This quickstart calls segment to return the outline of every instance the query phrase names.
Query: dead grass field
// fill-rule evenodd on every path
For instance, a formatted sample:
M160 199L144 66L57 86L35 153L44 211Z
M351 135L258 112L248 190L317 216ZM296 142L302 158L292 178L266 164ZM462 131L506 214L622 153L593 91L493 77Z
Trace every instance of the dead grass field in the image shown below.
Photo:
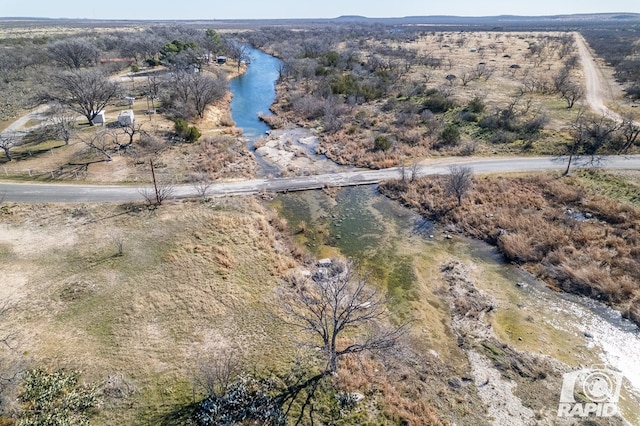
M16 372L26 368L79 369L85 381L103 384L102 404L93 420L98 425L131 425L185 424L177 414L202 397L202 390L196 385L201 365L232 352L248 371L263 374L286 371L304 339L286 322L278 300L284 277L300 270L304 255L289 244L284 223L255 200L236 198L209 202L170 203L153 210L141 205L86 205L62 206L1 204L0 209L0 296L11 308L0 324L0 331L13 330L12 349L2 349L2 367L5 372ZM411 303L419 321L398 357L346 359L334 384L341 391L363 393L369 402L355 413L359 424L396 424L404 420L439 426L450 413L476 425L482 418L481 405L472 387L451 388L446 381L467 375L468 364L447 327L447 309L433 301L422 306L417 299ZM434 299L431 269L417 269L420 298ZM3 392L5 413L16 409L13 392ZM319 409L332 406L333 401L320 399Z
M3 205L0 215L0 255L1 297L12 307L2 323L2 330L16 331L12 350L3 350L3 364L16 371L26 367L67 368L80 369L87 381L101 382L110 377L120 380L124 397L106 399L97 424L156 424L153 420L201 395L193 383L198 364L226 350L237 351L251 366L277 368L293 350L289 330L278 315L278 302L274 289L280 284L279 277L297 264L277 238L266 211L256 201L235 199L212 204L192 203L166 205L156 211L133 205L107 206L86 205L63 207ZM115 240L123 242L123 254L119 255Z
M390 182L382 186L383 192L430 217L443 222L453 224L468 235L488 241L498 246L507 259L518 263L556 288L570 292L583 294L610 304L635 322L640 324L640 297L638 261L640 254L640 238L638 231L640 212L638 205L639 188L634 177L608 174L604 172L584 172L569 178L561 178L555 175L491 176L475 178L473 189L459 208L445 189L445 177L422 178L413 183Z

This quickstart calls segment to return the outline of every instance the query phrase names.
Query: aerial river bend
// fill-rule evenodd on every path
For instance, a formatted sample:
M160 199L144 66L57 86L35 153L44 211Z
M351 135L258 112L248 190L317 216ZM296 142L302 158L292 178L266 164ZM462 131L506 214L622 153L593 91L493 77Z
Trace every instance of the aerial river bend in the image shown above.
M517 349L549 354L575 368L588 367L593 363L605 365L622 373L625 378L621 406L626 418L633 424L640 421L638 403L640 395L640 333L637 326L622 318L619 313L596 301L572 295L552 291L534 277L516 266L505 263L496 249L482 242L457 236L451 239L444 238L442 230L400 205L378 194L375 184L341 189L332 195L316 190L276 195L271 204L288 222L295 241L316 257L346 256L358 259L387 291L393 301L406 299L419 284L421 271L434 271L444 259L454 258L476 269L477 286L496 299L497 307L492 321L499 337ZM279 60L252 48L248 73L230 83L233 95L232 116L248 140L249 147L270 128L257 118L257 113L267 113L275 96L274 85ZM399 301L398 315L411 315L403 303ZM264 174L271 172L272 167L263 158Z
M452 259L467 265L476 287L490 295L496 303L489 320L499 339L517 350L548 355L576 369L598 364L618 371L625 377L620 406L629 424L640 424L640 333L638 327L597 301L549 290L546 285L517 266L506 264L496 249L482 242L457 235L447 239L440 227L426 221L413 212L379 194L375 182L399 175L396 170L329 173L317 178L306 176L287 179L216 183L211 189L212 195L251 194L260 191L282 192L321 187L328 182L335 187L330 194L321 190L309 190L275 195L270 205L287 221L295 242L316 257L346 256L359 260L379 287L389 294L391 309L399 318L411 318L417 310L422 313L425 345L436 356L447 360L445 339L451 340L451 332L442 332L442 325L448 322L448 310L439 292L442 281L440 265ZM245 74L231 81L233 119L243 131L249 150L270 129L258 118L258 114L267 114L275 96L275 86L280 60L254 49L250 49L251 62ZM122 186L94 186L0 183L0 200L21 202L109 202L140 199L138 188ZM525 158L513 160L482 159L473 163L474 171L485 172L563 168L546 158L538 159ZM257 155L262 176L276 175L279 168ZM424 173L446 172L446 165L425 166ZM193 187L177 187L177 196L192 196ZM336 188L354 183L362 186ZM627 161L640 161L638 156Z

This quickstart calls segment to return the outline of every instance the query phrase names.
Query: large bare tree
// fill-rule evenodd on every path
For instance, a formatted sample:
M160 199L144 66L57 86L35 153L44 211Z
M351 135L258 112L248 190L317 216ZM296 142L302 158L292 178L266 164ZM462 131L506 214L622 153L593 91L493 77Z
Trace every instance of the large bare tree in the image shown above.
M576 119L571 125L570 131L572 136L572 141L567 147L568 160L564 175L569 175L571 165L574 163L574 157L579 156L587 156L586 164L594 165L598 163L601 158L601 154L604 149L611 149L609 145L613 143L620 124L604 116L597 117L588 115L581 112Z
M572 108L575 104L575 102L582 98L584 94L583 88L572 80L571 75L571 65L567 65L557 73L553 78L554 88L567 103L567 108Z
M345 355L392 348L403 333L404 326L386 328L385 324L389 316L385 300L376 289L368 284L353 262L334 260L330 266L317 269L310 279L302 283L297 283L295 292L286 299L285 308L293 320L293 325L307 332L312 343L321 347L326 357L326 366L323 373L335 374L338 369L338 360ZM343 338L349 333L349 339Z
M65 67L71 69L78 69L82 67L95 65L98 59L99 51L88 39L71 38L70 39L62 40L55 42L48 46L48 52L51 59Z
M237 69L239 70L242 63L250 59L247 45L238 41L234 40L227 40L225 44L225 50L231 60L235 61L237 65Z
M207 107L224 96L226 92L227 83L225 78L221 75L217 73L213 75L202 73L193 73L182 71L174 73L173 86L173 99L178 102L174 106L175 110L181 109L181 115L185 118L190 118L189 115L196 114L202 118Z
M99 70L93 69L87 70L76 70L62 73L52 76L51 89L44 97L57 102L78 113L86 117L90 125L93 126L93 120L109 103L120 95L121 91L121 87L119 83L110 80L104 73Z

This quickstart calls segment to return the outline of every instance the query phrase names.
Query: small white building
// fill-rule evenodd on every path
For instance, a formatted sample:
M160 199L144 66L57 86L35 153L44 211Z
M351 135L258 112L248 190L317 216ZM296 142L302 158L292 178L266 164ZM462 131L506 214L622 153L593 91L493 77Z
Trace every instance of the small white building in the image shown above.
M121 112L120 112L117 119L120 126L129 126L134 124L134 114L133 110L125 110Z
M103 111L99 111L92 120L91 120L94 125L99 125L97 124L103 125L106 123L106 119L104 111L102 110Z

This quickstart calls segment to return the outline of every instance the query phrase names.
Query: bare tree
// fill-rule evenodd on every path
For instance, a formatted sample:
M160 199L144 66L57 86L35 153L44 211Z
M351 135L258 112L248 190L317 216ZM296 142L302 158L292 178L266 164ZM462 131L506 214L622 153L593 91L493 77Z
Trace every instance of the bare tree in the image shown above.
M119 146L117 139L117 134L111 131L103 130L92 134L88 137L81 137L82 142L93 152L98 154L103 157L100 161L104 161L108 162L112 160L112 154L116 151Z
M571 125L570 131L572 136L572 142L567 147L567 154L568 156L567 167L563 175L568 175L575 156L584 155L589 158L589 163L594 164L598 162L601 150L611 143L619 124L603 116L599 117L590 117L581 112L576 119Z
M238 354L231 351L224 351L214 358L205 360L200 363L196 377L196 381L205 391L210 396L216 396L221 397L226 394L232 382L237 379L242 372L242 366Z
M410 182L414 182L418 177L419 173L419 164L417 160L413 160L413 161L410 168Z
M110 239L117 251L117 256L123 256L124 252L124 244L125 240L124 237L121 232L112 232Z
M376 289L369 286L363 276L357 272L356 267L353 263L334 260L329 267L318 268L309 280L297 286L294 293L285 300L285 308L293 320L293 325L309 333L313 343L320 345L326 358L325 374L336 374L338 369L338 360L345 355L359 353L366 351L387 350L393 347L404 332L404 325L387 330L382 325L389 315L384 298L379 295ZM367 334L359 339L354 334L365 330ZM345 342L342 337L348 333L350 338L350 343Z
M175 191L175 186L171 183L165 182L161 182L151 187L145 187L140 189L139 192L143 197L146 202L150 205L154 205L158 206L162 204L165 200L169 199L173 195Z
M638 139L640 136L640 125L636 122L632 116L628 115L623 117L623 120L619 127L619 132L622 136L623 142L622 146L618 150L618 154L623 154L627 152L633 145L638 143Z
M121 51L123 55L135 58L137 60L146 60L152 63L154 63L159 51L165 42L161 37L148 31L137 34L130 34L122 41Z
M230 58L236 62L238 71L239 71L242 63L249 60L248 47L247 45L235 40L230 40L226 42L225 50Z
M488 66L484 63L480 63L474 68L473 72L475 79L478 79L482 78L486 81L489 80L495 71L495 67Z
M121 93L121 86L116 82L110 81L107 76L98 70L93 69L89 70L77 70L54 75L52 79L51 91L42 97L53 100L86 117L90 125L93 126L93 119L114 99Z
M192 184L198 196L203 199L207 197L211 184L211 182L206 173L202 172L197 175Z
M460 75L460 80L463 86L467 86L469 82L476 80L476 77L474 73L467 70L464 70ZM448 76L447 75L447 80L449 80Z
M63 105L57 103L51 108L48 120L52 123L53 130L56 137L64 141L65 145L68 145L70 139L75 131L75 123L77 114L71 111Z
M200 118L202 118L207 107L214 102L220 99L225 95L227 84L226 79L219 74L216 74L215 78L204 74L199 73L194 75L191 81L191 88L193 95L193 102L197 113Z
M133 121L129 124L123 125L120 127L123 133L128 136L129 140L128 141L128 145L132 145L133 143L134 138L136 134L140 135L143 131L141 130L142 126L142 123L138 123L135 121Z
M567 103L567 108L572 108L577 101L583 97L584 93L583 88L576 84L570 83L563 86L560 91L561 96Z
M457 200L458 206L460 206L464 195L468 192L472 185L473 176L473 172L471 168L466 166L453 165L449 167L449 174L447 180L447 193L454 195Z
M173 92L174 106L176 110L182 110L181 114L187 118L192 114L196 114L202 118L207 107L214 102L222 98L226 92L226 79L219 74L214 77L201 73L178 72L174 74L173 87Z
M70 69L78 69L82 67L94 65L97 61L99 55L99 51L89 40L76 38L69 38L71 39L62 40L55 42L48 46L48 51L50 58L63 66Z
M19 135L15 132L0 132L0 149L2 149L8 161L12 161L12 156L11 158L10 150L16 146L17 146L21 139Z
M147 108L148 106L148 100L151 100L151 109L155 114L155 100L159 98L161 91L165 81L158 73L150 73L147 78Z
M149 204L159 206L167 199L171 197L175 191L175 186L173 183L166 181L159 181L156 177L155 167L152 159L149 160L152 177L153 187L151 188L141 188L140 193Z
M570 71L570 67L566 66L556 74L553 79L554 86L556 90L567 103L567 108L572 108L577 100L583 97L584 92L581 86L571 81Z

